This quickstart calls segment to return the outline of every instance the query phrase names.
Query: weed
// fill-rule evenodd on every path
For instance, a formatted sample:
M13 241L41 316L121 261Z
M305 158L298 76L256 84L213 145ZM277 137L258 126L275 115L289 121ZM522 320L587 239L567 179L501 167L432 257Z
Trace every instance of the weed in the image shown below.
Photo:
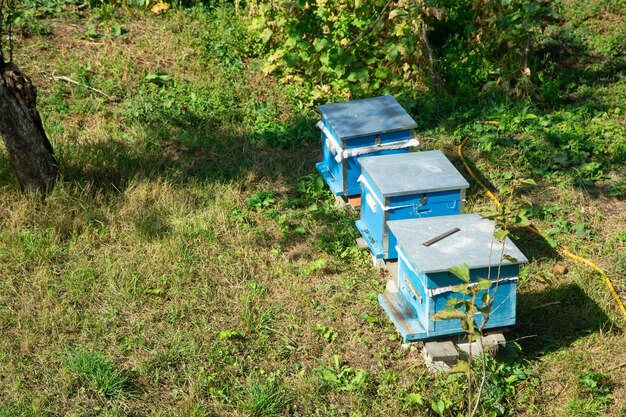
M252 417L276 417L284 415L291 401L291 397L286 393L282 384L276 375L271 374L265 376L263 374L256 376L251 376L244 387L241 394L241 407L246 414Z
M233 330L223 330L218 333L218 336L219 340L223 340L238 339L243 338L245 335L237 331Z
M612 392L612 388L608 381L607 375L602 374L594 372L591 372L579 375L579 381L582 386L588 390L593 396L598 397L606 397Z
M438 415L454 415L454 412L464 410L466 382L464 374L455 373L436 379L431 391L431 398L429 404L431 410Z
M379 325L380 327L381 323L379 317L375 315L368 313L364 313L360 315L359 314L359 318L371 325Z
M341 364L341 359L338 355L334 355L332 364L329 365L325 364L317 371L317 377L321 380L323 384L333 389L340 391L359 391L366 390L369 384L367 371L361 370L356 370L350 367Z
M326 186L322 177L317 174L311 174L301 178L298 183L298 189L297 187L298 198L292 201L293 206L313 205L315 206L309 206L309 211L318 211L319 207L317 206L320 202L327 203L331 200L332 194Z
M128 30L118 23L111 25L111 34L114 36L120 37L128 33Z
M79 36L79 39L84 39L94 41L100 38L101 34L93 27L89 27L85 33Z
M614 399L612 395L612 387L607 376L603 374L595 372L589 372L578 376L580 386L583 388L583 398L571 400L568 404L568 409L572 415L581 416L597 416L604 415L607 407L614 403Z
M326 259L322 258L316 260L302 269L302 273L305 275L310 275L316 272L320 272L323 271L328 262Z
M132 380L131 375L128 371L116 369L112 361L104 355L80 348L67 347L62 353L62 359L67 368L76 374L81 385L95 393L103 399L110 398L120 399L132 396L134 391L134 384Z
M275 322L276 309L271 307L266 309L257 306L257 304L252 300L244 296L244 301L245 305L243 311L243 315L242 320L248 332L252 334L269 334L274 332L273 326Z
M308 100L317 100L326 95L342 96L351 93L358 96L385 89L410 90L424 88L421 66L413 61L408 61L407 57L419 57L421 18L418 7L399 7L392 11L373 2L359 2L352 8L343 0L335 4L317 4L315 13L310 13L302 3L289 12L269 4L260 5L250 26L258 40L257 45L260 50L267 51L268 59L263 71L267 73L278 73L284 82L298 81L306 87L297 91ZM366 31L368 27L380 36L351 36L356 32ZM378 26L380 19L389 15L388 26ZM301 39L311 33L318 35L306 43ZM372 8L378 13L372 14Z
M515 407L516 403L514 399L519 395L521 384L530 384L534 390L540 385L540 381L534 371L525 364L519 360L499 362L488 356L486 358L486 372L484 386L482 396L480 400L480 405L486 414L502 416L510 416L515 415ZM473 365L478 373L482 372L482 366L477 361Z
M250 206L258 208L264 208L262 209L268 208L276 204L276 192L272 191L257 191L254 195L247 200L247 202Z
M330 343L334 342L338 335L337 331L331 327L327 327L323 325L317 323L316 327L316 331L320 333L325 341L330 344Z
M406 395L404 399L404 401L408 407L420 407L424 406L424 399L422 395L417 393L411 393Z
M145 80L156 85L160 87L164 87L165 86L172 81L172 77L166 73L164 72L157 72L155 73L151 73L145 76ZM170 104L168 107L172 106Z
M254 293L258 295L262 295L266 292L266 288L263 285L255 283L252 283L248 285L248 288Z

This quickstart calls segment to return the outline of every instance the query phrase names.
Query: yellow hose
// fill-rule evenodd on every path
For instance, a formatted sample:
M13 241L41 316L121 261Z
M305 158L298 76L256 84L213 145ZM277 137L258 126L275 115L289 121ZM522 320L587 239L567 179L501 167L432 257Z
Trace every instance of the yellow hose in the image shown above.
M561 245L557 245L556 249L563 255L577 262L588 266L596 271L601 275L606 286L607 286L623 316L626 317L626 309L620 297L617 293L609 276L595 263L587 259L574 254ZM471 168L469 167L463 154L463 148L469 138L468 136L462 140L457 149L458 150L458 154L465 168L470 175L481 187L490 199L492 200L496 207L499 207L501 204L497 197L479 180ZM531 225L525 227L533 233L542 238L545 238L540 231Z

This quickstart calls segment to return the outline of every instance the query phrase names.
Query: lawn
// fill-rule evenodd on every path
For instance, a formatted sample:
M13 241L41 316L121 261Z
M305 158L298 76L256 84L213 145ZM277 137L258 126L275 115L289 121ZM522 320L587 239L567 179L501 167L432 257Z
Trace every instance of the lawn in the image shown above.
M339 208L315 171L320 148L314 104L302 98L297 83L286 84L263 72L263 61L247 42L247 16L228 5L214 9L176 8L158 16L143 8L102 5L86 8L67 1L32 2L16 36L15 60L38 88L39 108L63 175L45 203L22 195L3 146L0 151L0 416L280 416L285 415L358 416L458 415L467 385L463 375L430 374L425 367L419 342L405 347L376 300L390 276L372 267L369 254L356 248L355 212ZM498 190L515 177L534 178L538 185L521 188L515 201L527 205L526 214L548 239L517 229L515 242L531 261L521 271L516 325L507 335L511 348L506 356L488 362L481 412L485 415L626 416L626 322L597 272L562 257L553 248L557 242L600 265L612 278L618 294L626 300L626 7L620 0L588 1L555 1L560 17L548 26L535 50L544 58L543 100L487 96L471 103L432 94L404 103L417 122L422 149L442 149L469 181L455 150L463 137L470 137L464 153L483 181ZM490 200L472 179L466 212L486 212L494 209Z

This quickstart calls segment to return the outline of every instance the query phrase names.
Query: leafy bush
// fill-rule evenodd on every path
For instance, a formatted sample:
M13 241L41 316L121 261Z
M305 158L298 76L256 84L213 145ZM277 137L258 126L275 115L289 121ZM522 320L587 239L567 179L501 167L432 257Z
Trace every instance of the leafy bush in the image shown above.
M531 39L541 28L546 18L552 15L545 2L526 0L493 0L479 4L466 0L403 1L367 0L329 2L325 0L298 0L284 5L265 3L249 10L254 16L250 27L267 49L267 61L264 72L277 74L285 82L296 83L302 86L302 93L312 99L335 97L364 96L386 93L403 94L413 98L430 87L436 87L442 79L456 92L478 94L484 86L498 88L520 95L526 92L531 79Z
M423 48L421 40L423 6L414 3L379 0L340 0L332 2L324 1L298 0L284 7L265 3L260 5L252 22L252 30L256 31L269 52L265 72L279 74L284 82L300 83L313 100L323 96L370 95L385 91L397 93L407 89L424 90L423 67Z
M484 3L480 3L464 0L443 0L438 2L445 12L440 22L434 24L433 41L438 40L435 45L441 57L441 75L454 93L474 96L482 92L491 93L502 92L517 96L527 95L530 91L536 64L533 60L532 49L535 37L541 32L547 20L555 16L545 1L519 0L491 0Z

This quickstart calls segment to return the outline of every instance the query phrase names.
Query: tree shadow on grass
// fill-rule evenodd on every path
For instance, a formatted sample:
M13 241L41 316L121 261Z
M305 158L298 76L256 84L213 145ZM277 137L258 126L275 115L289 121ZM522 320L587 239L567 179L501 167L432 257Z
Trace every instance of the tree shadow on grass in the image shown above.
M64 143L56 148L63 182L84 186L88 185L94 190L122 192L132 180L144 178L161 178L180 184L191 182L217 181L221 182L238 181L250 178L275 180L280 179L291 183L312 170L319 157L319 142L316 135L313 119L302 119L290 126L279 125L277 130L250 132L239 135L205 129L199 131L171 124L145 127L145 137L150 139L141 144L120 138L112 138L107 141L90 144ZM10 178L11 172L0 172L0 179ZM193 125L203 125L201 120L187 121Z
M548 259L560 259L561 255L554 249L546 239L536 234L525 228L512 227L510 230L515 243L530 261L542 261Z
M578 339L601 329L605 331L619 331L602 309L577 284L569 283L533 292L522 292L517 295L517 323L510 337L513 341L518 337L526 358L536 358L556 350L569 346Z
M448 156L450 161L470 184L470 186L466 193L467 197L479 196L486 193L478 182L482 183L491 193L498 194L498 188L483 174L481 170L477 168L473 161L465 157L465 161L476 177L476 179L472 177L466 169L461 159L457 154L455 148L455 152L452 156Z
M608 86L618 81L626 69L626 58L620 48L609 48L609 51L604 51L610 56L606 56L599 52L590 50L583 40L569 27L559 27L534 55L555 64L555 74L557 79L561 78L566 83L572 82L579 86Z
M538 178L551 174L585 191L592 188L608 171L619 172L624 153L623 148L613 143L619 140L619 120L614 116L599 119L599 123L590 126L589 121L618 107L626 92L621 86L626 75L626 57L623 51L607 51L606 56L589 48L569 29L561 28L544 40L540 48L534 51L533 88L528 99L518 100L507 96L503 91L499 94L478 93L474 95L442 94L418 100L414 114L421 131L436 131L443 127L448 131L473 132L475 140L468 142L468 149L482 141L484 156L495 166L510 162L523 169L522 161L533 170L526 174ZM483 126L477 122L487 120L501 121L501 126ZM536 116L550 118L551 128L540 125ZM529 127L535 130L532 134L536 140L522 139ZM523 117L530 112L535 117L525 125ZM619 97L615 97L613 86L617 86ZM615 135L614 139L601 139L608 135ZM600 194L610 197L604 190L599 190ZM607 152L609 142L614 152ZM620 192L611 187L613 195ZM516 117L522 118L522 122L516 121Z

